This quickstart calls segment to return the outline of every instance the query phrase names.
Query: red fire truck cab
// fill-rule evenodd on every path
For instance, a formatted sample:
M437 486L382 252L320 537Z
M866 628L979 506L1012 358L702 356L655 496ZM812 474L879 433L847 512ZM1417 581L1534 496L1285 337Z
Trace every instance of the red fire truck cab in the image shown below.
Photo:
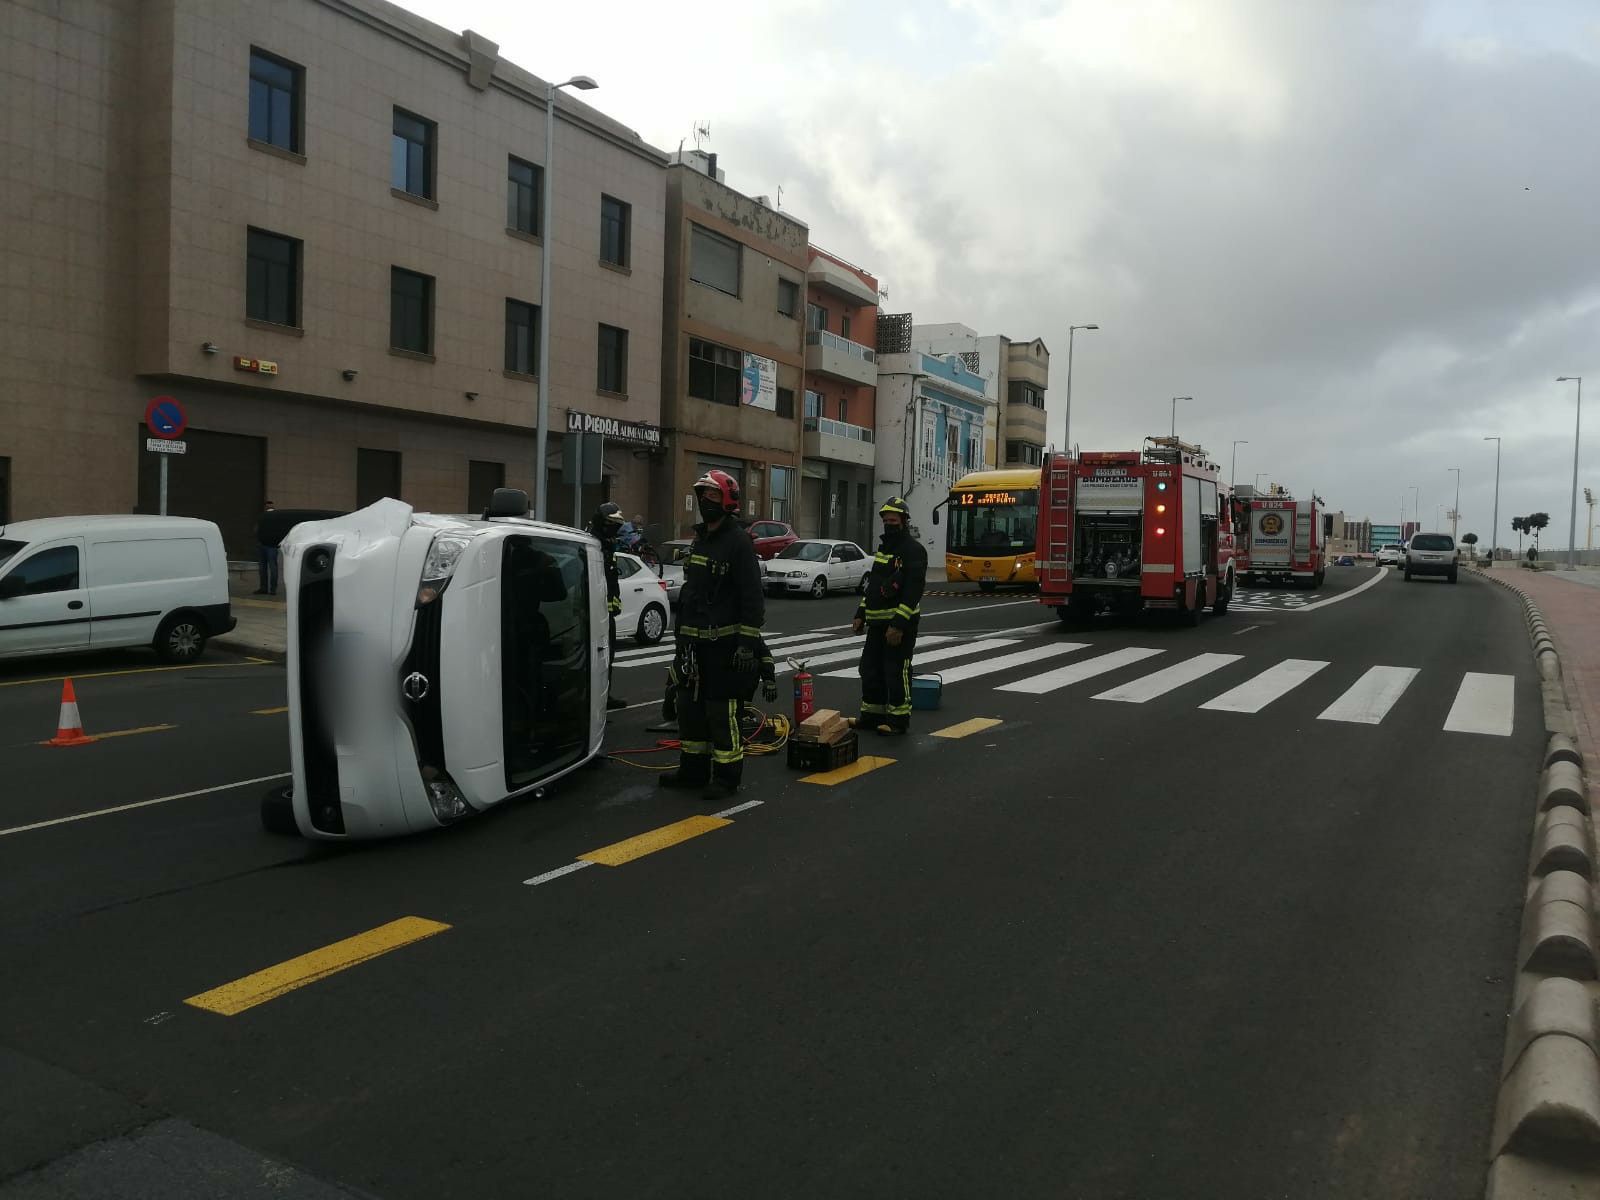
M1228 501L1204 449L1172 437L1149 437L1142 452L1084 452L1076 458L1064 453L1047 456L1042 470L1036 565L1041 602L1055 608L1063 621L1083 621L1106 609L1130 613L1151 609L1174 609L1195 625L1205 607L1224 613L1234 590L1234 541Z
M1237 558L1238 573L1247 586L1273 583L1320 588L1325 576L1325 545L1322 534L1322 502L1317 496L1301 501L1279 491L1269 495L1235 499L1233 503L1236 534L1240 540Z

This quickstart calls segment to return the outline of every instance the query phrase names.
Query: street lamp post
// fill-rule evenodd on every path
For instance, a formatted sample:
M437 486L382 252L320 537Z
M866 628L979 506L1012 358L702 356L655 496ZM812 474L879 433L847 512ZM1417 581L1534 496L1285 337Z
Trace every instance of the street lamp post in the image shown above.
M545 146L540 230L542 239L537 398L537 413L534 516L546 522L551 518L547 508L547 467L550 376L549 343L553 312L551 301L552 260L555 243L552 215L553 197L553 163L556 95L561 88L571 87L577 90L592 90L599 85L591 77L579 75L562 82L547 84ZM581 524L581 515L574 510L573 525Z
M1193 402L1193 396L1176 396L1172 398L1171 436L1175 437L1175 425L1176 403L1180 400L1188 402Z
M1071 454L1072 445L1070 433L1072 386L1073 345L1076 332L1080 330L1099 330L1098 324L1084 324L1082 325L1069 325L1069 344L1067 369L1064 437L1063 438L1063 448L1066 453Z
M1493 515L1493 527L1490 544L1491 565L1495 560L1495 551L1497 546L1498 526L1498 505L1500 474L1501 437L1486 437L1482 440L1494 440L1497 446L1494 502Z
M1461 468L1448 468L1446 472L1454 472L1456 476L1455 504L1452 510L1452 541L1456 538L1459 520L1459 501Z
M1414 492L1413 499L1413 517L1414 523L1420 527L1420 485L1411 485L1410 490ZM1404 521L1402 521L1401 538L1402 543L1408 542L1404 529Z
M1581 430L1581 376L1565 376L1557 378L1557 382L1573 381L1577 383L1573 476L1569 522L1569 533L1568 570L1575 569L1575 533L1579 456L1579 438Z
M1236 488L1236 473L1237 447L1242 444L1250 444L1246 438L1241 440L1234 440L1232 444L1232 456L1230 466L1230 488Z

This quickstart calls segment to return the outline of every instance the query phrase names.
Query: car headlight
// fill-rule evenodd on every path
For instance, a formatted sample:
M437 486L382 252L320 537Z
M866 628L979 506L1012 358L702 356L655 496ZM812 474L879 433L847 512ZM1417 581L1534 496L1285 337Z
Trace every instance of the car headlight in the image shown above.
M437 820L444 824L453 822L471 814L475 811L450 777L442 772L433 772L423 779L430 806Z
M422 569L416 602L418 607L431 603L438 598L447 585L455 570L461 557L472 541L469 535L454 533L437 534L430 546Z

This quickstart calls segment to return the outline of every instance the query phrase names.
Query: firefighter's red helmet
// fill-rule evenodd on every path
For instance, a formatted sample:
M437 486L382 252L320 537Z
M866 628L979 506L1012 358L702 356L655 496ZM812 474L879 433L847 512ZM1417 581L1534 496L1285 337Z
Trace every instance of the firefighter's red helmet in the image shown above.
M695 495L710 494L720 502L725 512L729 514L738 514L741 501L739 484L731 475L719 469L710 469L694 483Z

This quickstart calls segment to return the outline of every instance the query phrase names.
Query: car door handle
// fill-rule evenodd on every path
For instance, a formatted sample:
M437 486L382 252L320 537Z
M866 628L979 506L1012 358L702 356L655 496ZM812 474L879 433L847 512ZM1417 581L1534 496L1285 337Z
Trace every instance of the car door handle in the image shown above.
M67 606L69 610L78 610L84 607L83 601L77 600L69 602Z

